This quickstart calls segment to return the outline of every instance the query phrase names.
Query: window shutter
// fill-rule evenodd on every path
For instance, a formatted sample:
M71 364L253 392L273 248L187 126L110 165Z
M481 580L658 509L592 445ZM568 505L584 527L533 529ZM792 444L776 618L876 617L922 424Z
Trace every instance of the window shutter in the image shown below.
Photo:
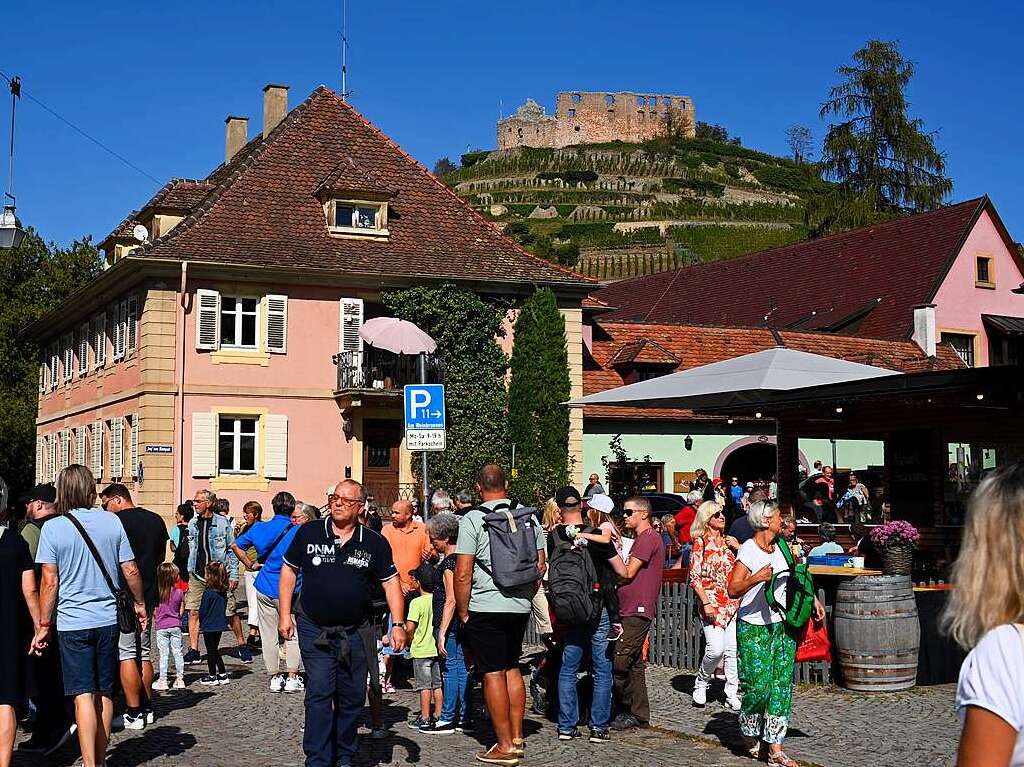
M88 465L86 457L86 428L83 424L75 430L76 437L75 458L75 462L84 466Z
M264 417L264 476L269 479L287 479L287 445L288 419L287 415L270 414Z
M87 373L89 366L89 325L86 323L79 327L78 360L78 373L79 377L84 377Z
M363 324L364 308L363 299L353 298L341 298L340 303L340 330L339 337L340 341L339 352L361 352L363 348L363 341L358 332Z
M45 443L43 438L37 434L35 460L35 481L37 485L43 482L43 467L45 447Z
M287 296L281 295L266 295L266 352L284 354L287 349Z
M40 364L39 373L39 380L38 389L40 394L46 392L46 383L47 385L46 376L47 372L46 367L45 356L43 360Z
M139 441L140 427L138 414L134 414L130 418L130 468L129 475L134 479L138 479L139 453Z
M102 420L98 420L93 423L92 432L91 470L96 480L100 481L102 477L103 471L102 440L103 434L103 424Z
M59 467L61 471L70 465L70 430L62 430L60 433L60 460Z
M212 477L217 475L217 455L218 419L216 415L212 413L195 412L192 416L191 473L192 477Z
M118 417L109 420L109 442L108 451L111 479L121 479L123 475L123 418Z
M107 341L106 332L106 313L101 313L95 318L94 337L94 365L97 369L105 366L106 356L106 345Z
M73 379L74 371L74 341L72 333L66 333L63 338L63 380L68 383Z
M51 368L50 383L50 390L53 391L58 387L60 380L60 353L58 343L51 344L50 355L50 364Z
M197 296L198 309L196 335L196 348L202 350L218 350L220 341L220 315L221 303L220 294L216 291L204 289L197 289Z
M125 325L126 309L125 302L122 301L114 305L113 360L117 361L123 358L124 354L125 338Z
M128 351L135 351L137 347L137 330L138 308L138 301L137 297L129 297L126 303L126 346Z

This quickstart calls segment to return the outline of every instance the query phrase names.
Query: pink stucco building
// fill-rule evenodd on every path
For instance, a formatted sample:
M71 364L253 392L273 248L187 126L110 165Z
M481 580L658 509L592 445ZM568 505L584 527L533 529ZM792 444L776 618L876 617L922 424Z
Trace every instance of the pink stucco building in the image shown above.
M357 332L365 319L385 314L381 292L421 284L454 283L484 295L520 299L542 285L554 289L566 320L574 397L582 392L581 299L594 285L577 274L526 253L492 227L337 95L322 86L289 112L286 87L270 85L264 91L263 130L249 141L246 118L228 117L225 162L203 180L172 180L103 242L107 267L101 276L31 328L47 350L40 362L37 476L49 480L71 461L88 465L101 483L117 480L127 483L140 503L170 518L176 503L208 487L237 507L253 498L267 507L273 494L286 488L300 499L322 505L327 486L346 476L362 480L382 503L412 491L411 459L402 434L401 385L417 380L407 360L365 348ZM582 415L574 416L570 450L582 449Z

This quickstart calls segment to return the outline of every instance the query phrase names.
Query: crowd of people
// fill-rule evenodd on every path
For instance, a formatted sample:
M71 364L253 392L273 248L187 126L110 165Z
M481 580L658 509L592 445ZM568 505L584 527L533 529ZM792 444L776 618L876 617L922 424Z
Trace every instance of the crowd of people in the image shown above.
M96 481L85 466L71 465L50 485L38 485L22 499L27 514L19 532L8 525L9 509L0 510L0 621L31 631L5 630L0 641L0 767L10 764L18 716L29 697L36 716L32 735L19 749L48 756L76 737L83 767L105 766L117 692L123 695L122 727L139 731L154 723L153 692L185 688L185 666L207 660L200 684L213 687L231 683L220 648L222 635L232 633L240 662L261 651L271 693L304 693L303 749L308 767L350 766L358 749L357 731L368 699L371 739L388 738L381 702L403 675L410 678L419 703L406 725L426 736L476 732L474 692L478 682L495 742L475 755L483 764L518 765L526 756L527 685L521 671L525 634L532 619L545 649L546 703L560 740L606 744L613 731L647 727L652 717L645 676L645 647L657 612L665 568L686 566L706 641L691 696L693 706L706 707L715 673L724 673L724 705L735 713L751 756L784 767L797 765L783 750L791 711L796 642L785 604L799 547L794 516L781 514L769 483L744 489L731 507L725 491L700 471L686 499L688 510L658 520L646 495L629 496L617 507L594 475L584 493L564 486L542 508L524 507L509 498L504 471L495 464L481 468L474 492L434 491L425 523L408 500L395 501L386 520L375 512L361 483L345 479L329 489L325 512L282 491L274 496L269 520L258 502L245 503L241 522L233 523L228 504L206 489L178 508L170 534L159 516L135 505L127 486L112 483L96 495ZM1019 583L1001 577L989 596L956 592L947 620L956 639L971 648L957 697L968 752L995 736L1007 755L1020 751L1020 737L998 740L1007 714L1019 709L1019 638L1008 624L1020 619ZM956 577L962 588L978 589L988 557L1019 558L1024 507L1024 468L995 471L980 487ZM584 705L578 680L585 669L591 680ZM246 593L246 635L235 593ZM1007 670L1006 683L995 683L994 664ZM820 547L836 546L825 523ZM814 598L813 620L823 620L825 608ZM675 561L665 552L687 548Z

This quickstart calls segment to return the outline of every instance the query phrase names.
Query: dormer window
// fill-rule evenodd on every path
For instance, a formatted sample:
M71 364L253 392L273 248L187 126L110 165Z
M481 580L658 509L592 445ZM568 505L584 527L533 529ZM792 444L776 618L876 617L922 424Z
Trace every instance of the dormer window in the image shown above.
M351 234L366 236L386 237L388 233L387 222L387 203L378 201L361 201L336 199L327 201L327 217L331 233L346 235Z

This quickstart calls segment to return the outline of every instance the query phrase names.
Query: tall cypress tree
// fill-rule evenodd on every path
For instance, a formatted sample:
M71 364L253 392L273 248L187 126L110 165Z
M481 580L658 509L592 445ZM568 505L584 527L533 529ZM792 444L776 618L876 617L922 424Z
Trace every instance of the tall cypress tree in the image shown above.
M904 59L895 42L872 40L854 54L853 63L837 69L844 81L832 88L820 111L821 118L836 114L842 121L830 126L824 140L821 165L824 175L838 184L836 192L818 201L811 215L818 234L825 234L912 212L926 211L939 207L952 190L952 181L946 177L945 155L936 146L934 132L926 132L922 119L909 117L906 90L914 73L913 63Z
M567 406L563 404L570 396L570 385L564 316L559 312L554 292L544 287L524 302L514 326L514 346L510 362L511 376L508 393L508 416L509 438L516 447L517 477L511 481L512 495L523 502L541 502L568 481L568 447L569 415Z

